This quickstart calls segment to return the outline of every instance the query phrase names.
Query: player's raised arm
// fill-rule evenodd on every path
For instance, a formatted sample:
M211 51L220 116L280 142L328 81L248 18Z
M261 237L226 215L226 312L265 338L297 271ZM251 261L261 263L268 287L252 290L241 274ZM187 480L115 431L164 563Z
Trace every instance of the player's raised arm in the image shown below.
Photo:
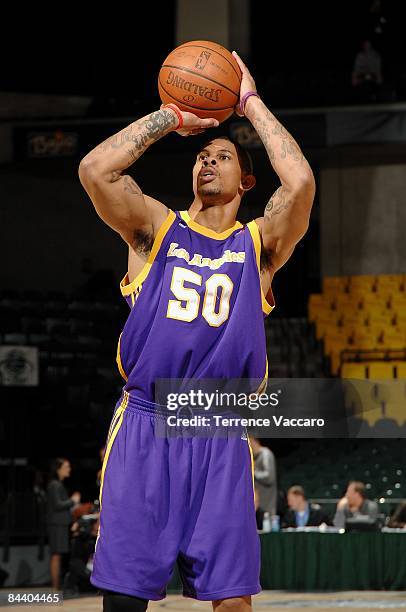
M219 123L214 119L201 119L191 113L185 113L170 107L164 107L134 122L99 145L83 158L79 167L79 175L81 182L92 201L99 216L111 227L119 233L127 243L132 244L135 230L141 230L154 235L169 212L164 204L144 194L132 177L125 172L146 150L149 146L170 132L175 131L185 136L199 133L209 127L215 127Z
M256 220L260 228L265 251L270 254L273 271L281 267L288 259L292 253L295 246L307 231L312 206L315 192L315 183L313 173L299 146L294 139L265 105L259 97L252 95L244 97L249 92L256 92L255 81L238 55L234 53L242 71L243 75L240 94L240 99L244 106L243 112L255 128L265 147L272 165L281 182L281 186L274 193L267 204L264 213L264 217Z

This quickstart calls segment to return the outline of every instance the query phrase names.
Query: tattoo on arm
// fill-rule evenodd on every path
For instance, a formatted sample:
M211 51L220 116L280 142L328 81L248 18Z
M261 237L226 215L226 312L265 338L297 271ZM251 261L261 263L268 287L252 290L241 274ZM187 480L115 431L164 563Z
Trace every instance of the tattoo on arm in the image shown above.
M271 163L275 162L275 153L271 144L270 139L270 130L273 120L268 110L265 117L258 114L254 116L252 121L254 126L264 145L269 156Z
M277 189L268 202L265 208L265 216L271 218L277 215L286 210L290 207L292 203L289 199L283 187L282 186Z
M138 185L131 176L125 174L124 179L124 191L129 192L130 194L139 196L142 195L142 191Z
M300 150L293 141L285 140L281 142L281 158L286 158L289 154L295 161L300 162L303 160L303 154L301 154Z
M129 156L128 160L127 167L139 158L148 146L157 140L172 128L176 123L176 117L170 111L163 109L152 113L147 119L138 124L132 125L109 138L98 147L100 151L105 152L112 149L117 149L130 146L126 150Z
M279 136L281 149L280 157L284 159L288 156L292 157L294 161L301 162L305 159L299 147L291 136L287 131L271 113L267 108L265 113L257 113L252 120L254 126L261 139L262 140L267 151L271 162L273 163L277 157L273 146L272 145L272 136Z

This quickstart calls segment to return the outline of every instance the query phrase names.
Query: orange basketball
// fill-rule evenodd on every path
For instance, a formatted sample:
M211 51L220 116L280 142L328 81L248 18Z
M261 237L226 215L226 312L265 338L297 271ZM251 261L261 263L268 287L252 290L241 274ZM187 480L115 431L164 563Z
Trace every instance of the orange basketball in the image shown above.
M182 44L172 51L165 60L160 70L158 80L159 94L163 104L175 103L181 110L191 112L202 118L214 117L220 122L230 117L239 99L239 95L241 79L241 71L235 59L230 52L219 44L207 41L193 41Z

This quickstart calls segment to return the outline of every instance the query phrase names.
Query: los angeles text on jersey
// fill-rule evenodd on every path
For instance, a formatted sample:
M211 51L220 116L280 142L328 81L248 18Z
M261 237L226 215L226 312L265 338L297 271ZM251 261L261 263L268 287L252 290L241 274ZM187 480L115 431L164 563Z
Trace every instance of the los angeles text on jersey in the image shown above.
M235 252L227 249L220 258L212 259L208 257L205 257L198 253L196 253L191 257L188 251L183 248L178 248L180 244L172 242L169 247L167 254L167 257L175 257L183 259L185 261L190 265L201 267L207 267L214 270L220 268L225 263L245 263L245 251Z
M202 416L198 415L191 417L180 417L172 415L167 418L167 424L172 427L210 427L214 425L216 427L233 427L237 426L250 427L269 427L273 426L280 427L289 427L293 428L300 427L324 427L325 420L321 418L287 418L282 415L279 416L273 415L271 419L267 418L257 418L225 417L221 415Z

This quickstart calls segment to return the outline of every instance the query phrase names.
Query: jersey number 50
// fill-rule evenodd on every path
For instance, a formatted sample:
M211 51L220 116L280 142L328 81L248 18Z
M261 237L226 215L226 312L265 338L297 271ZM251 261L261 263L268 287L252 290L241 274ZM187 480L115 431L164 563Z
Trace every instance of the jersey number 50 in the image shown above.
M197 290L193 288L184 286L185 282L191 283L195 285L202 286L203 280L201 275L193 271L182 267L174 266L170 289L177 299L169 300L166 317L186 322L190 322L197 318L199 313L200 301L200 296ZM229 315L230 303L230 299L233 289L233 283L228 275L224 274L215 273L206 280L205 285L205 292L201 314L210 326L217 327L221 326L227 319Z

